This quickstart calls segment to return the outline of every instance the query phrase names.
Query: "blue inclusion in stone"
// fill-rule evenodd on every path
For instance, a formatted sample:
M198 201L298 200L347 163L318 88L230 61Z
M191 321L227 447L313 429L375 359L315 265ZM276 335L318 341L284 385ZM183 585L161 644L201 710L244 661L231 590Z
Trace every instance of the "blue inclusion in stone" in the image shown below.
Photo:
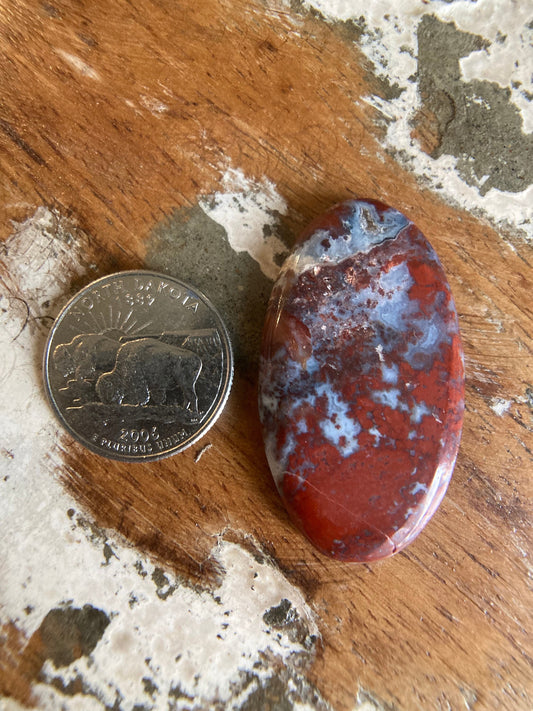
M421 370L425 368L428 362L431 363L442 345L451 345L453 332L450 327L446 328L446 323L440 311L435 310L430 317L413 319L412 324L422 335L422 337L410 342L405 357L407 361L414 369Z
M350 404L344 401L329 382L320 382L308 381L308 385L312 383L312 390L297 396L293 394L290 405L286 413L289 420L294 418L296 414L306 405L316 409L319 400L325 400L320 406L324 416L320 423L320 428L325 439L337 448L343 457L348 457L358 450L359 446L357 437L362 430L361 426L357 420L353 420L349 412ZM288 438L282 450L281 458L286 460L296 443ZM307 425L303 418L297 421L296 432L302 434L307 432ZM289 370L304 372L302 368L288 357L285 364L290 365ZM297 381L296 377L287 381L294 385Z
M381 363L381 367L382 377L383 382L389 384L394 384L398 383L399 369L398 365L394 363L389 367L385 363Z
M399 342L403 341L405 332L419 333L420 337L410 340L404 357L413 369L423 370L443 344L450 345L452 336L440 310L435 308L429 317L420 313L418 302L409 298L409 290L413 284L408 265L404 262L392 267L389 271L376 275L373 285L359 290L348 290L323 301L315 314L306 314L304 318L312 333L328 319L331 313L336 313L344 329L352 328L355 330L366 323L374 329L375 335L373 347L381 346L384 354L396 354ZM389 373L390 381L384 380L393 384L393 373ZM316 370L316 360L312 363ZM387 336L383 337L386 329Z
M349 404L344 401L333 389L330 383L321 383L317 385L316 392L319 397L325 396L327 400L326 409L327 417L320 422L320 427L325 438L333 444L339 451L343 457L351 456L354 452L358 450L359 446L357 437L361 431L361 426L358 421L353 419L349 413Z
M305 369L311 376L320 370L320 364L314 355L310 356L305 365Z
M400 390L396 388L394 388L387 390L377 390L372 393L372 399L376 402L394 409L406 410L407 408L404 404L400 402Z
M414 424L420 424L423 416L431 415L431 411L428 407L425 402L420 402L414 404L411 410L410 421Z
M342 223L346 230L345 234L333 240L326 230L318 230L300 247L294 252L305 262L310 261L316 263L337 263L357 253L366 252L387 240L394 239L410 222L406 217L394 209L390 209L380 213L373 204L363 201L349 201L343 204L352 212L342 219ZM329 246L324 245L325 240L329 241Z
M296 432L299 434L305 434L307 431L307 424L304 418L301 418L296 424Z

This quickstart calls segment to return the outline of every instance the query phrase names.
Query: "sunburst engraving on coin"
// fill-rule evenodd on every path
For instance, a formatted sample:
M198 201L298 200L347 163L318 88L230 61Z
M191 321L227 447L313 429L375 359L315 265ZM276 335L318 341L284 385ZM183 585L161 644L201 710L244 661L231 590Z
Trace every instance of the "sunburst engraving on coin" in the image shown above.
M218 313L206 297L192 287L174 278L148 271L132 271L110 275L88 285L67 304L56 320L49 335L44 357L44 378L46 391L55 413L66 429L85 446L101 455L125 461L154 460L179 452L197 441L217 419L228 397L233 373L233 359L228 333Z

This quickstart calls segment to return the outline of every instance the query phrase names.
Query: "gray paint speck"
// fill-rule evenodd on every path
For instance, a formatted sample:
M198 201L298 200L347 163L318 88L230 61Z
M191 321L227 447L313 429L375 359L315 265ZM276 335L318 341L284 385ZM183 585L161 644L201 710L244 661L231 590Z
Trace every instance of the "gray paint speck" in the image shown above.
M93 651L111 620L105 612L88 604L80 608L69 607L51 609L44 618L37 633L41 638L44 649L44 656L52 661L57 668L68 665L82 656L87 656Z
M431 154L434 159L446 154L457 157L457 171L467 183L478 188L483 196L492 188L513 192L521 192L533 181L533 136L523 134L521 114L510 100L510 90L488 81L475 80L468 82L462 81L459 60L474 51L486 48L489 43L480 36L458 30L453 23L444 23L432 15L422 17L418 30L418 70L419 90L424 106L436 116L440 141Z
M295 611L292 607L291 603L288 599L284 598L278 605L270 608L264 614L263 619L266 624L276 629L280 628L295 619Z

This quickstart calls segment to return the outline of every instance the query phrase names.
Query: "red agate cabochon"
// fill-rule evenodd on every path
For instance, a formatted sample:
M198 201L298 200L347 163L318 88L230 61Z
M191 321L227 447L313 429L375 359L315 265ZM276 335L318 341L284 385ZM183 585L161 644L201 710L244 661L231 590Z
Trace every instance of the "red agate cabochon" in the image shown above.
M259 380L259 406L267 457L276 485L293 520L319 550L337 559L364 562L378 560L400 551L420 533L440 504L452 474L459 445L464 406L464 363L456 310L450 288L437 255L418 228L400 212L372 200L352 200L337 205L314 221L304 232L282 268L269 303L263 338Z

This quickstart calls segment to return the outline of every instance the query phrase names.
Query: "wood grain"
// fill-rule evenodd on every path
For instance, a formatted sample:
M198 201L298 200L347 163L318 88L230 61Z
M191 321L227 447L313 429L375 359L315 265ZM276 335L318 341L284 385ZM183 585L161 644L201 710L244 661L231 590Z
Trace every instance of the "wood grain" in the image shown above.
M303 591L319 616L323 643L308 676L335 709L352 709L359 686L387 708L488 708L522 709L531 708L531 601L527 573L531 542L532 358L531 249L511 236L503 238L485 223L440 202L380 148L378 118L362 97L379 90L363 57L344 31L281 3L207 0L201 3L141 0L42 3L20 0L4 5L0 19L0 85L3 95L0 111L2 190L0 232L7 237L13 219L22 219L43 203L73 217L91 239L91 257L99 274L142 265L150 231L176 207L189 206L216 190L226 165L236 166L252 177L268 176L288 202L293 232L329 205L350 195L378 198L399 208L418 224L440 255L455 294L466 352L467 406L463 440L455 474L445 501L426 531L406 552L373 567L334 563L316 553L289 522L271 480L262 447L256 411L256 378L239 372L225 413L207 438L213 446L195 463L196 449L159 463L131 465L104 461L63 436L59 443L65 462L58 475L99 526L114 528L198 586L216 586L217 566L208 556L218 536L252 538ZM512 401L508 412L500 418L491 407L496 397Z

